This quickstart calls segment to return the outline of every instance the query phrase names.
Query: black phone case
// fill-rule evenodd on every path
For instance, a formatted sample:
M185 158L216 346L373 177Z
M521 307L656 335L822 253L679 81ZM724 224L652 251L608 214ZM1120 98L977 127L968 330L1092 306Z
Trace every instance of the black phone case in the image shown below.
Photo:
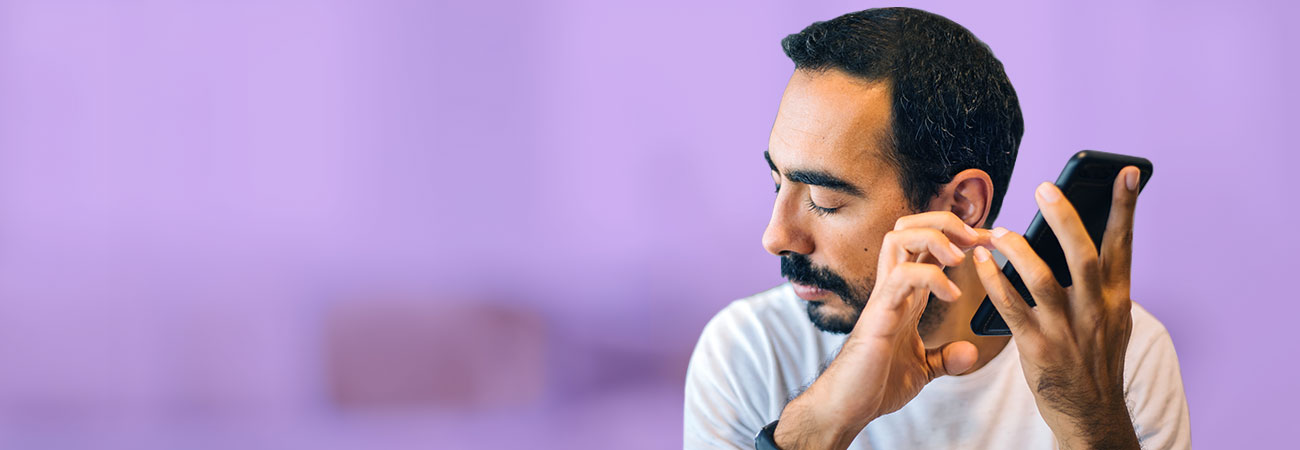
M1141 173L1139 187L1140 193L1152 175L1153 167L1151 162L1145 158L1088 150L1077 152L1067 163L1055 183L1076 209L1095 245L1100 248L1111 205L1113 182L1121 169L1129 165L1138 167ZM1036 253L1047 263L1056 279L1064 288L1072 284L1067 262L1059 241L1039 211L1031 223L1024 236ZM972 331L978 335L1010 335L1011 331L987 295L971 320ZM1035 305L1033 298L1012 264L1008 261L1003 268L1003 272L1019 294L1031 307Z

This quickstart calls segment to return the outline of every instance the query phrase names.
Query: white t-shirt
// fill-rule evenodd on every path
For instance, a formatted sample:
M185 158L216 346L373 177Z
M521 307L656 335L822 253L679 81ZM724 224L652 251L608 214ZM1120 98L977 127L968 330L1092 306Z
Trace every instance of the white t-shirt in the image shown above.
M821 372L838 351L847 336L819 331L808 319L803 301L797 297L789 283L728 305L706 325L690 360L685 389L685 448L753 448L754 438L762 427L778 418L786 403ZM1056 448L1055 438L1037 410L1033 394L1024 378L1014 339L985 366L971 374L936 378L902 409L869 423L848 448L852 449L973 449ZM1190 449L1189 417L1176 353L1167 330L1155 317L1135 303L1132 308L1133 328L1126 357L1124 378L1127 402L1143 449Z

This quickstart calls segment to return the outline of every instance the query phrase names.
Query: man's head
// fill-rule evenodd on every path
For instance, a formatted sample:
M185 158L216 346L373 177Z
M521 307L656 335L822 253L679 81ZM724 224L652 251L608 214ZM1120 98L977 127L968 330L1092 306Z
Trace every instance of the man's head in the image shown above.
M986 46L960 25L932 13L904 8L865 10L815 24L782 40L785 52L797 66L783 96L766 153L778 190L772 218L762 239L766 250L781 257L781 272L807 301L810 319L822 330L843 333L850 331L873 289L879 245L899 217L928 210L951 211L971 226L986 226L994 221L1010 178L1023 128L1017 97L1001 65ZM942 321L944 302L931 301L921 320L922 335Z

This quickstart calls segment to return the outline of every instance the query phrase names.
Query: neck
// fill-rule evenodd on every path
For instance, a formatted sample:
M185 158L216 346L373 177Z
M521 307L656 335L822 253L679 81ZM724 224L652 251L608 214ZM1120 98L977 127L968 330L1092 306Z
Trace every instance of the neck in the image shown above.
M980 369L1000 353L1010 339L1010 336L979 336L974 334L969 324L971 318L987 294L973 266L973 258L968 256L961 264L947 269L948 274L961 290L963 296L950 305L941 324L922 338L927 348L936 348L947 343L966 340L977 346L979 356L974 366L966 374L972 373Z

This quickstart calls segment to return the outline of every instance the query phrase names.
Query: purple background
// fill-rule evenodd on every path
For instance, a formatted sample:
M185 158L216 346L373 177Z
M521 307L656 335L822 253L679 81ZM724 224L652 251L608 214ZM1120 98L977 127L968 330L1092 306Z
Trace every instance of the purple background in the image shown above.
M777 42L810 23L869 6L858 2L702 2L143 1L0 1L0 448L510 448L529 443L551 448L670 448L681 445L681 391L687 359L704 323L728 302L778 284L777 262L758 245L771 208L770 177L761 156L791 66ZM1279 447L1293 441L1295 345L1297 235L1291 178L1300 160L1288 132L1298 118L1296 6L1282 2L930 2L915 3L967 26L996 50L1021 98L1027 130L1000 224L1022 230L1033 215L1032 186L1055 176L1070 153L1085 148L1143 155L1154 161L1157 173L1139 205L1133 296L1166 324L1179 351L1198 448Z

